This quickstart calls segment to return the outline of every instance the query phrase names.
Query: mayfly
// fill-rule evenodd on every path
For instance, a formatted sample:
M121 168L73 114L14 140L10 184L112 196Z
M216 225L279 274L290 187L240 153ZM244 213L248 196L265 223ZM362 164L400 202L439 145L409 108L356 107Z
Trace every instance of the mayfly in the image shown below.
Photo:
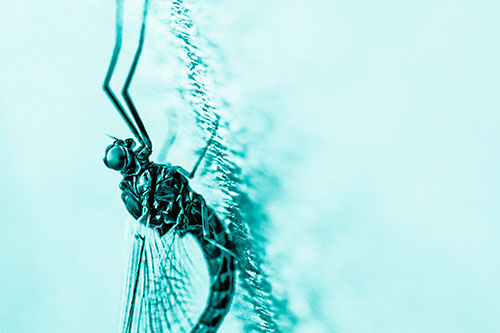
M152 152L152 141L132 99L129 90L144 44L147 14L149 1L145 0L138 46L121 92L125 104L121 103L109 85L113 75L121 48L123 15L123 0L117 0L116 15L116 38L112 56L104 82L103 89L136 139L117 139L105 149L104 162L107 167L120 172L124 179L120 182L121 196L127 210L137 220L139 227L135 234L124 303L122 332L158 332L178 330L203 333L217 331L229 310L235 290L236 271L230 236L223 224L201 195L191 189L188 179L193 178L206 152L214 139L217 123L213 127L213 132L192 170L188 172L182 167L156 163L150 160ZM207 299L198 317L194 318L187 301L191 295L187 289L190 283L189 272L176 264L175 260L181 260L182 253L172 257L180 239L185 240L189 238L199 247L207 267L209 280Z

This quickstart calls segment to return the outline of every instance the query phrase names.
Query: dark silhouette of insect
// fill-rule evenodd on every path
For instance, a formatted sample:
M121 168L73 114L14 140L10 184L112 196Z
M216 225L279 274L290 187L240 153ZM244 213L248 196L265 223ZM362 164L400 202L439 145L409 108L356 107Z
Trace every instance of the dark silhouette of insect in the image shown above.
M187 310L183 308L183 295L175 295L174 289L189 283L186 276L171 267L167 269L161 262L171 262L169 244L176 237L184 238L189 234L196 240L205 259L210 280L208 298L201 314L188 330L192 332L216 332L229 311L235 290L236 272L230 237L223 224L201 195L192 190L188 180L194 176L206 152L213 140L218 123L214 124L212 135L190 173L181 167L168 164L159 164L151 161L152 143L130 94L129 89L143 48L149 0L145 0L139 43L121 93L131 117L110 87L110 81L114 72L121 48L123 15L123 1L117 0L116 17L116 40L111 60L104 82L103 89L135 137L123 140L115 138L113 143L106 148L103 161L107 167L120 172L124 179L120 182L121 196L127 210L148 232L138 232L135 236L135 251L132 257L124 307L122 332L158 332L175 330L175 321L182 321L183 316L188 317Z

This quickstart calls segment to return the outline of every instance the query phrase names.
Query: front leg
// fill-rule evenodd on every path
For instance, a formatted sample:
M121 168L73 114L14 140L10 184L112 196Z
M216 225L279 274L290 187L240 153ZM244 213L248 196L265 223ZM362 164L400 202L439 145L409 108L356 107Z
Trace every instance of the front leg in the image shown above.
M136 69L141 55L144 43L145 37L146 22L148 13L148 8L149 0L144 0L144 8L142 16L142 21L138 45L130 68L122 90L122 95L137 125L137 127L143 139L141 142L147 146L151 147L152 143L150 138L140 117L137 109L130 95L129 90Z

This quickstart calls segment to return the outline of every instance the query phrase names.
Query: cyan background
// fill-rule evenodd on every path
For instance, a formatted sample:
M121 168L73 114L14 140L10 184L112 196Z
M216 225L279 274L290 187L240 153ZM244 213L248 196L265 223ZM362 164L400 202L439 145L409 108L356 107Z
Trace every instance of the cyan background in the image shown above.
M496 332L500 330L499 154L500 102L499 2L495 1L326 1L242 1L215 0L198 3L212 19L199 24L210 27L238 84L237 101L254 108L270 110L275 121L271 142L260 143L270 154L288 157L275 163L282 189L268 208L272 226L269 254L289 294L291 307L298 317L297 332ZM128 218L116 187L120 177L106 169L101 162L103 150L110 140L102 134L129 135L100 88L112 48L114 2L101 0L79 1L3 1L0 13L0 141L2 145L0 183L0 219L2 223L0 249L0 332L117 332L123 255L123 225Z

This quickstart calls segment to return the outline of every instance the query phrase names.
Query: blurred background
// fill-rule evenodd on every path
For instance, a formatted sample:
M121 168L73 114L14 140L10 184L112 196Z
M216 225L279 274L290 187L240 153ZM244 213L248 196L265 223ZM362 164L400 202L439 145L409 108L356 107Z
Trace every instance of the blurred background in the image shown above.
M279 185L268 201L268 258L288 297L290 308L297 320L294 332L494 332L500 331L500 312L499 171L500 86L499 3L495 1L344 1L332 0L290 1L246 1L212 0L192 2L193 14L200 31L216 44L231 86L222 93L234 106L269 122L265 140L253 139L255 153ZM105 133L123 137L130 135L101 89L114 40L114 0L65 1L3 0L0 15L0 139L2 143L0 182L0 218L2 225L0 256L0 332L115 332L119 328L124 226L129 217L120 200L119 175L103 167L102 154L109 141ZM139 103L149 103L139 77L135 94ZM157 0L155 6L169 8L168 2ZM257 126L249 118L248 127Z

